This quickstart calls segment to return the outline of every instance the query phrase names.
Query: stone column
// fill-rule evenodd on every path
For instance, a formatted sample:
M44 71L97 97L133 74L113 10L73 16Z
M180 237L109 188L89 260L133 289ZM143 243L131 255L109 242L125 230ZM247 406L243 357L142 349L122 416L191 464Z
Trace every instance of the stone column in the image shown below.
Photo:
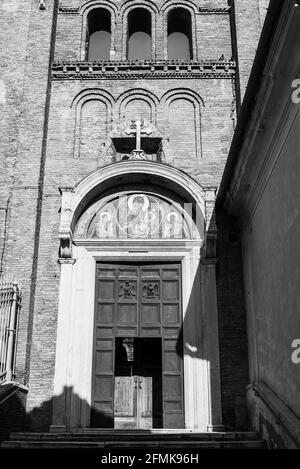
M217 260L216 255L217 227L215 217L215 199L216 195L214 186L211 188L206 188L206 217L207 229L204 253L202 261L204 268L204 283L205 305L205 356L207 360L209 383L210 387L209 392L210 421L208 427L208 431L223 431L222 418L221 391L220 361L219 342L218 310L217 305L216 267Z
M73 268L76 261L70 258L58 259L61 266L60 290L59 299L57 327L56 350L55 375L54 378L53 403L52 425L50 427L50 432L63 432L67 430L69 417L68 392L68 359L69 337L69 332L71 309L71 296L72 288Z
M219 350L219 333L218 320L217 299L216 280L215 269L216 259L209 259L204 261L205 283L205 300L206 322L206 353L210 388L209 390L210 408L210 422L208 426L208 431L223 431L222 418L221 393L220 361Z

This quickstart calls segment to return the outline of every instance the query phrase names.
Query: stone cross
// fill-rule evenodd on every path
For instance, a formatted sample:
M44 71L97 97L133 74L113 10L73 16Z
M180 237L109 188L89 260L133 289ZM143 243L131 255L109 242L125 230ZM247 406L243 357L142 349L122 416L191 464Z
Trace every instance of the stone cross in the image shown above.
M150 135L152 132L151 126L148 124L142 119L138 117L134 120L131 120L131 124L125 130L125 131L128 135L132 134L136 134L136 147L134 151L134 152L139 153L142 151L141 148L141 138L142 134Z

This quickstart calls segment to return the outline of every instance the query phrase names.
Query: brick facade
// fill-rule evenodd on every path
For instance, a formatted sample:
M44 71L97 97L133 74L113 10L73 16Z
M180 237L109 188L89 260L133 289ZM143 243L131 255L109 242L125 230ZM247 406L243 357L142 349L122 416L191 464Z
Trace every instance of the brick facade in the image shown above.
M235 219L227 216L223 213L217 213L218 236L217 245L217 252L218 262L216 270L219 323L220 358L222 401L223 418L227 428L243 430L247 429L247 418L245 389L249 382L247 334L246 323L246 314L244 300L244 292L241 249L239 234L239 228Z
M119 123L139 113L152 123L162 142L163 162L170 164L194 177L203 186L218 186L226 160L235 126L239 80L244 91L260 31L258 2L234 1L229 7L227 0L203 1L144 1L140 2L71 0L46 2L46 10L39 10L39 0L16 0L0 2L0 40L8 46L0 51L3 72L0 84L0 103L2 107L0 175L0 233L2 268L4 273L13 273L23 285L23 304L20 325L17 365L17 379L29 385L28 411L40 406L52 397L58 295L60 268L58 262L58 230L61 201L59 187L72 187L97 168L114 162L117 156L112 144L112 137L117 135ZM111 61L104 66L84 63L86 18L91 9L98 6L109 9L113 20ZM135 5L144 6L152 13L153 53L152 63L126 64L126 16ZM189 10L192 20L193 62L168 65L166 38L167 32L166 19L169 9L178 6ZM243 336L244 319L240 322L241 334L236 334L224 347L226 357L230 356L230 345L234 349ZM228 415L232 412L232 403L224 398L224 407L229 406ZM45 407L45 414L49 420L51 405ZM235 384L239 390L246 372L244 367L242 380ZM224 383L231 379L224 370ZM240 61L236 69L236 52ZM240 72L240 81L236 76L236 71ZM225 317L229 311L224 307ZM221 280L218 287L224 288Z

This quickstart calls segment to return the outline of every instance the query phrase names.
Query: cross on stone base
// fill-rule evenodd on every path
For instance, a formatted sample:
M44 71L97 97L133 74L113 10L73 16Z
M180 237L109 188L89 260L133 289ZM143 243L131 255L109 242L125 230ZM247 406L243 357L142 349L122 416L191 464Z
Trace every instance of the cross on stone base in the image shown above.
M136 147L132 152L133 159L148 159L145 153L141 148L141 140L142 134L150 135L152 132L151 124L150 126L145 120L138 117L136 119L132 119L130 125L125 128L125 130L126 134L130 135L135 134L136 136Z

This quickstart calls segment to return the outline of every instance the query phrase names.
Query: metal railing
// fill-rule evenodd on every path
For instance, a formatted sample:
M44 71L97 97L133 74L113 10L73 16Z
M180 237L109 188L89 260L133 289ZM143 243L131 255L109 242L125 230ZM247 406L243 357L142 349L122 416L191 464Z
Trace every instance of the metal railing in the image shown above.
M7 381L13 381L15 378L15 373L16 351L19 316L21 301L21 293L17 282L8 277L0 276L0 385Z

